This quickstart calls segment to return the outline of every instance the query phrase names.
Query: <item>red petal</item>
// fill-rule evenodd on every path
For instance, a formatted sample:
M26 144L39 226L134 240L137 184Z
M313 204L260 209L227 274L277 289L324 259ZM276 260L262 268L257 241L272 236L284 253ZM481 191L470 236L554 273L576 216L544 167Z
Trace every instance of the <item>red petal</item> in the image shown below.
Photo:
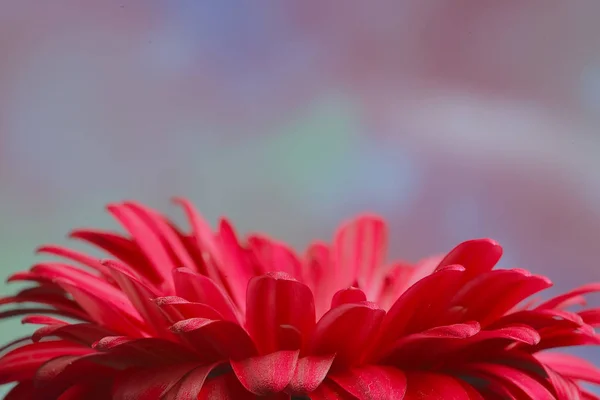
M78 384L99 383L105 380L110 380L116 371L113 369L94 362L103 356L93 353L82 356L60 356L52 359L43 364L36 372L35 379L35 385L37 389L36 400L52 400L57 398L70 387Z
M98 247L109 253L118 259L133 267L141 274L150 280L155 283L159 283L163 280L162 276L157 273L141 251L135 242L116 234L99 230L86 229L84 230L75 230L70 233L71 238L82 240Z
M380 349L379 352L383 351L396 340L406 334L416 332L435 326L433 322L440 316L433 310L442 311L463 281L464 268L460 266L448 266L420 280L400 296L385 316L382 323L380 337L373 343L371 347ZM424 309L428 312L417 312Z
M120 302L118 298L108 297L100 297L94 292L86 288L77 286L72 282L64 280L57 280L58 284L73 296L75 300L89 315L95 322L116 332L134 336L138 336L145 333L144 325L139 315L135 310L131 310L131 304Z
M239 361L231 361L231 367L242 385L249 391L260 396L281 392L290 382L294 374L298 358L299 351L279 351L262 356L244 359Z
M208 252L212 258L216 258L217 264L221 265L222 261L220 258L220 252L216 242L215 237L209 225L196 210L194 206L187 200L182 198L175 198L172 200L183 208L186 215L191 224L193 237L197 240L198 247Z
M187 300L176 296L169 296L155 299L154 301L172 324L185 319L194 318L203 318L215 320L223 320L222 315L213 308L205 304L188 302Z
M313 243L309 248L305 257L305 264L302 269L303 277L302 281L308 285L313 292L315 301L316 315L321 317L330 307L331 297L336 290L334 276L330 276L330 251L327 245L320 243Z
M407 374L407 391L404 400L419 400L423 399L432 400L471 400L469 393L473 393L470 389L469 392L462 383L456 379L450 376L432 373L411 372Z
M537 306L536 309L560 308L562 304L568 301L573 298L586 294L597 292L600 292L600 283L593 283L585 285L566 293L555 297Z
M219 221L218 236L221 252L221 257L216 261L216 265L221 266L226 273L219 275L221 281L227 288L233 300L242 314L246 312L246 291L248 282L255 274L253 267L249 260L250 250L243 249L240 245L235 232L231 224L228 220L223 218Z
M292 378L286 389L286 391L292 394L299 395L306 394L314 391L323 381L326 377L330 369L335 357L334 355L328 355L324 356L309 356L298 359L297 365Z
M437 268L438 271L446 266L455 265L459 265L464 267L466 271L464 278L468 280L485 272L489 271L495 266L502 256L502 247L496 242L490 239L477 239L461 243L446 255Z
M578 312L577 314L581 317L584 322L589 325L595 327L600 327L600 308L596 308L594 309L590 309Z
M529 272L522 270L497 270L482 273L469 282L458 292L448 308L450 310L442 320L444 324L461 322L471 320L477 320L484 327L503 315L523 300L532 295L551 286L551 282L546 277L532 276ZM459 310L453 314L452 310Z
M104 337L114 335L114 333L95 324L81 323L83 324L56 324L43 327L35 331L31 338L35 342L39 342L41 339L52 336L89 346L96 342Z
M188 252L177 233L169 224L161 214L141 204L133 202L127 202L123 205L136 213L153 231L156 236L163 240L165 247L174 259L173 262L179 266L191 269L195 269L195 263Z
M360 288L368 292L368 297L371 298L379 292L379 287L374 285L374 279L379 268L383 266L386 257L388 237L387 228L384 221L378 216L365 215L343 225L336 234L334 242L335 272L337 281L341 287L350 286L354 281L358 281Z
M52 245L47 245L39 247L36 251L38 253L51 254L57 256L69 259L76 262L91 268L100 272L104 275L108 276L108 272L104 266L98 260L83 253L78 252L64 247Z
M357 288L352 287L347 289L343 289L337 292L332 299L331 308L334 308L340 305L350 303L358 303L363 302L367 300L365 293L361 290Z
M242 320L239 316L237 310L228 295L217 284L207 277L186 269L177 269L173 271L173 277L177 295L189 301L208 305L216 310L226 319L233 322L238 322Z
M148 261L152 266L157 275L161 277L163 282L169 282L172 270L177 267L173 263L161 239L138 213L123 205L115 204L107 205L107 209L131 235L133 239L145 256Z
M3 384L16 381L24 381L32 378L37 370L42 364L51 359L59 356L72 355L85 355L93 352L92 349L64 341L50 341L48 342L42 342L25 345L11 351L0 358L0 384Z
M258 274L266 274L270 272L283 272L295 278L301 278L301 262L293 251L283 244L278 243L271 239L260 235L253 235L247 238L249 248L257 260Z
M600 384L600 369L591 363L579 357L567 354L557 353L538 353L534 357L558 373L573 380L581 380L597 384Z
M576 314L554 309L545 309L543 310L528 310L518 311L512 314L508 314L497 320L492 324L488 326L488 329L494 329L511 324L526 324L537 330L544 329L561 329L570 327L574 329L584 324L582 318Z
M152 300L160 296L158 293L144 284L137 278L129 274L126 267L115 261L106 261L105 264L110 270L111 275L142 317L154 334L153 336L167 338L172 338L171 334L168 330L169 323L168 322L156 304Z
M439 362L439 355L452 346L458 340L460 344L466 339L472 337L481 331L478 323L473 322L466 324L458 324L433 328L420 333L412 334L401 338L394 343L387 352L380 356L388 362L397 366L416 367L428 368L430 364Z
M331 376L331 379L337 383L342 388L357 398L363 400L397 399L399 400L404 398L407 388L407 384L405 374L400 370L393 367L379 366L367 366L354 369L341 373L337 373Z
M512 393L518 393L518 398L544 399L551 400L554 398L553 394L536 379L527 373L511 367L499 364L483 363L476 363L470 365L465 369L465 373L469 375L475 375L491 378L498 382Z
M269 274L253 278L248 284L246 324L249 332L261 353L267 353L279 350L293 350L298 349L300 344L293 331L299 332L301 341L309 335L315 324L315 311L312 293L306 285L295 280L285 273L269 273ZM285 327L292 327L291 331ZM295 336L290 338L290 333Z
M257 353L255 346L251 339L242 327L230 321L218 321L201 318L192 318L175 323L171 330L187 340L197 351L205 361L210 362L225 358L240 359L255 356Z
M365 348L367 344L373 341L386 312L371 303L365 302L356 304L344 304L326 313L317 324L312 339L312 349L311 354L336 354L335 363L346 366L359 361L362 355L361 349Z
M482 355L488 354L505 349L509 345L516 343L532 346L540 341L540 337L537 331L526 325L515 325L509 326L494 330L482 330L475 335L466 339L449 343L445 347L443 351L447 353L454 353L456 358L476 358Z
M564 377L548 367L546 367L546 372L557 394L557 400L581 400L582 398L581 393L578 386L572 381Z

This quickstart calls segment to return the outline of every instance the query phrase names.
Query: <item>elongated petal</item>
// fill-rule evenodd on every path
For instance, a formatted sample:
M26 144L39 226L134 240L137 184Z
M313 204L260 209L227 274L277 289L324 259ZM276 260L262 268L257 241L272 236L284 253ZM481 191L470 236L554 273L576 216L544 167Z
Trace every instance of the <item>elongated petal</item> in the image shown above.
M164 217L157 212L137 202L127 202L123 205L137 214L139 218L143 220L154 233L164 243L165 249L171 256L175 265L191 269L195 269L195 263L177 234Z
M72 231L69 236L74 239L81 240L94 245L109 253L116 258L133 267L139 272L145 276L154 283L161 283L163 278L160 274L156 272L154 268L140 251L140 249L134 241L114 233L95 229L81 229Z
M51 245L44 245L46 246L41 246L36 249L37 253L51 254L60 257L68 259L76 262L98 271L104 275L108 277L108 272L105 267L101 264L99 260L89 256L83 253L72 250L61 246Z
M60 286L70 293L78 304L93 318L95 322L108 328L114 331L128 335L138 335L142 332L145 334L144 324L137 311L131 309L131 304L120 302L118 298L108 297L101 297L91 290L83 287L77 286L72 282L64 280L57 280Z
M563 304L571 299L582 295L596 292L600 292L600 283L592 283L580 287L571 291L555 297L540 304L535 308L537 309L560 308L562 304Z
M224 320L223 316L213 308L205 304L190 302L182 298L174 296L156 298L154 301L165 315L168 320L173 324L181 320L192 318L203 318L215 320Z
M513 368L501 364L481 363L476 363L468 366L464 370L467 374L474 372L485 377L490 377L500 382L512 392L517 392L520 398L527 398L545 400L553 400L554 396L541 382L530 375L518 369Z
M124 205L118 204L110 204L106 208L131 235L133 239L145 256L149 264L153 266L154 270L159 277L161 277L163 282L169 282L172 270L177 267L172 261L161 239L153 230L146 220L133 210Z
M201 318L192 318L175 323L171 330L184 338L193 346L206 362L213 362L223 358L242 359L255 356L257 353L254 343L242 327L230 321L218 321Z
M299 351L278 351L262 356L244 359L237 361L231 361L231 367L242 385L249 391L259 396L267 395L282 391L290 382L296 369Z
M364 290L371 289L374 293L369 293L369 297L374 296L379 291L379 287L373 283L378 268L382 266L386 258L388 236L385 222L378 216L364 215L342 226L335 236L334 249L336 279L342 287L351 285L354 281L358 281L359 287Z
M256 400L256 395L248 391L242 386L237 378L234 374L230 373L206 380L198 397L198 400ZM176 400L191 400L184 397Z
M581 380L596 384L600 384L600 369L591 363L579 357L567 354L555 353L539 353L535 355L535 357L549 367L558 373L573 380Z
M56 357L47 361L37 370L34 378L36 389L36 400L53 400L57 398L71 387L81 384L95 384L105 381L110 381L118 370L94 362L103 356L95 353L91 353L84 355L67 355Z
M173 277L177 295L191 302L195 302L208 305L216 310L226 319L233 322L241 321L241 318L231 300L221 287L220 287L208 277L195 273L189 270L180 268L173 271Z
M3 384L16 381L25 381L33 378L37 370L42 364L51 359L56 357L68 355L85 355L93 352L93 349L88 348L65 341L54 341L42 342L25 345L11 351L0 358L0 384Z
M159 293L152 289L130 274L125 267L114 261L106 261L105 264L109 269L112 276L146 323L148 329L157 337L171 338L172 336L168 329L169 323L158 307L152 300L159 297Z

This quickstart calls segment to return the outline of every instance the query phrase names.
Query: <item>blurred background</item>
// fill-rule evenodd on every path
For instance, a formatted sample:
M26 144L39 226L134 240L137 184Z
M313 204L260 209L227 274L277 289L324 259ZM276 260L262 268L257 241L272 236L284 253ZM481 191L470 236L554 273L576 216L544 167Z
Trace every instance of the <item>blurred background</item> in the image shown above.
M378 1L255 1L57 0L49 2L0 0L0 275L27 268L34 262L33 249L42 242L66 243L65 234L74 227L116 227L102 208L108 202L135 198L180 218L179 211L168 203L171 195L189 196L212 223L221 215L230 215L242 233L259 229L303 248L312 237L329 238L338 223L360 211L374 211L388 218L392 226L394 256L412 260L448 250L462 240L488 235L506 247L502 266L527 268L553 278L559 291L600 278L597 258L600 233L600 36L599 1ZM25 330L16 320L0 323L0 341L5 342ZM1 295L13 292L15 287L1 286Z

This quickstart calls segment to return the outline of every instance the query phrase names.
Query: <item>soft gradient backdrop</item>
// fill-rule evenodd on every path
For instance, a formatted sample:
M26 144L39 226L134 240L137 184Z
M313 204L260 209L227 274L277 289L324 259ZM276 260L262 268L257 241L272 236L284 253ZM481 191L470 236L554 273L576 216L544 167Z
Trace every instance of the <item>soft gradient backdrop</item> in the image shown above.
M189 196L213 223L220 214L230 215L241 231L261 230L303 247L312 237L329 238L338 222L362 210L379 212L391 221L394 243L393 254L413 261L427 254L446 251L464 239L486 236L498 239L505 247L504 267L524 267L550 276L561 290L599 278L598 253L600 234L600 107L600 2L592 0L476 1L307 1L52 0L0 0L0 270L2 277L35 263L33 248L44 242L64 242L70 228L83 226L116 227L102 209L106 202L135 198L181 217L169 203L170 195ZM0 322L0 343L30 330L16 321ZM0 294L5 295L16 289L3 285Z

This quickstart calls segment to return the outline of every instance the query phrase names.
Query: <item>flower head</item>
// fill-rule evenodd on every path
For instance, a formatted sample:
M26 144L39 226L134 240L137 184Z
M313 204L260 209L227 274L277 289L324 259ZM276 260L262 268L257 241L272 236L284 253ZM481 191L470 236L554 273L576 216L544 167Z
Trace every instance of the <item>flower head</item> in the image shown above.
M593 329L600 324L600 309L568 310L582 304L582 295L600 290L600 284L587 285L541 303L528 300L531 296L551 286L549 279L518 269L493 269L503 253L501 247L489 238L462 243L444 257L428 259L414 265L386 260L387 235L385 222L376 216L362 216L340 227L331 244L315 242L300 256L280 242L258 234L239 240L229 222L222 219L214 232L186 200L177 200L187 215L192 232L182 231L160 213L133 202L111 205L107 209L127 231L127 235L89 229L73 231L70 237L90 243L111 256L104 261L60 246L40 246L38 252L59 257L62 261L43 262L8 278L34 284L0 303L14 307L0 313L0 318L24 315L23 322L41 326L30 336L7 345L0 360L0 383L18 383L6 399L148 399L296 399L536 399L593 399L580 382L600 383L600 369L576 356L545 351L571 345L599 345L600 339Z

